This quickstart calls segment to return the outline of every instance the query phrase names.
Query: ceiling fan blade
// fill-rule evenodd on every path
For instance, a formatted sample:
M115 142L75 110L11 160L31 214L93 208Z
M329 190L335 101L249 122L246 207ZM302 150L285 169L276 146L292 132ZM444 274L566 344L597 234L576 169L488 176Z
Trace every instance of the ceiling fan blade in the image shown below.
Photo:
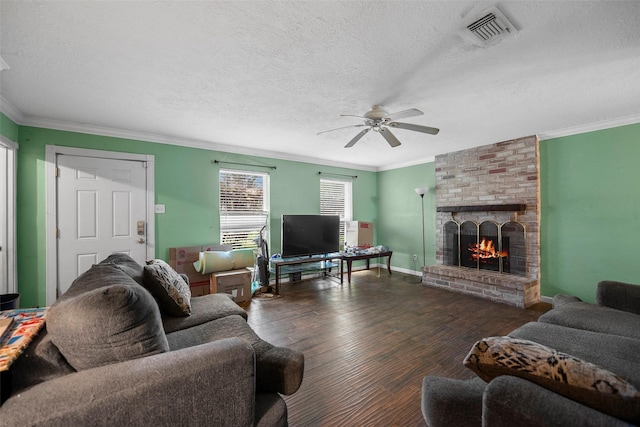
M389 122L388 126L396 128L404 129L414 131L421 132L429 134L434 135L438 134L439 129L415 124L396 122Z
M417 109L413 108L413 109L406 110L395 113L390 114L385 117L385 119L390 120L394 120L396 119L412 117L421 115L425 114L423 112Z
M363 119L367 119L367 117L362 116L358 115L346 114L342 114L339 116L344 117L355 117Z
M316 134L319 135L324 133L331 132L337 130L349 128L355 127L359 127L366 126L365 124L357 124L359 125L354 125L346 126L329 130L322 131Z
M357 134L350 142L346 144L344 148L349 148L355 145L365 134L371 130L371 127L368 127Z
M401 145L401 143L391 132L388 128L380 128L379 132L387 141L391 147L396 147L400 145Z

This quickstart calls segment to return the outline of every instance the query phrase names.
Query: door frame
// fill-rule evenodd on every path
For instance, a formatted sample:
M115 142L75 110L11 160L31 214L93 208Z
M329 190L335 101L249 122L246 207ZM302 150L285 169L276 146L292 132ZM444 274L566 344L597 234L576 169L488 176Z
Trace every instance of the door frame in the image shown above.
M20 145L3 135L0 135L0 146L7 149L6 167L4 172L6 180L2 180L6 187L0 191L3 199L0 203L6 203L7 209L6 218L2 218L2 223L0 226L3 230L5 234L5 241L0 243L4 246L0 255L0 263L4 263L7 276L7 289L2 289L2 293L18 293L17 271L16 216L17 160L17 151Z
M46 209L46 304L51 306L57 297L57 279L58 275L57 266L58 253L56 232L57 218L57 191L55 171L57 154L101 158L117 160L140 161L146 163L146 199L147 213L146 222L147 226L146 247L146 259L155 259L155 176L154 172L155 164L155 157L151 155L129 153L50 145L45 145Z

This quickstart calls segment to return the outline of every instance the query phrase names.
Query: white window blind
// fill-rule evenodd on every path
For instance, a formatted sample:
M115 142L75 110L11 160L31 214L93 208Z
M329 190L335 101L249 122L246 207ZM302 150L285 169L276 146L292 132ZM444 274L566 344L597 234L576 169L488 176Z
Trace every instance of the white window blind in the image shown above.
M219 182L220 188L220 244L231 244L235 248L255 248L257 243L253 240L258 237L261 229L267 222L268 213L269 175L262 173L225 170L220 170Z
M352 221L352 183L347 181L320 179L320 211L321 215L340 215L340 245L343 246L345 237L345 221Z

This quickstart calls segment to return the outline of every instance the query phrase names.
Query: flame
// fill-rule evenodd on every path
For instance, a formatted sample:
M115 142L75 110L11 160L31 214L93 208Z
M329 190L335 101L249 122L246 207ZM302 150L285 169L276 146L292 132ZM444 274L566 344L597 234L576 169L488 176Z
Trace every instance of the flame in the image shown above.
M483 237L479 244L470 244L468 250L472 252L472 257L474 260L481 259L485 259L507 257L508 255L507 251L497 251L492 240L488 240Z

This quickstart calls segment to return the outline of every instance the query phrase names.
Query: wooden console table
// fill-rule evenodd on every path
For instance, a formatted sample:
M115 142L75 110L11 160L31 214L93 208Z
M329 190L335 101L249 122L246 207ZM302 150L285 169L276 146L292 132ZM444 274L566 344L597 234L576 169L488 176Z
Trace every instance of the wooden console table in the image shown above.
M375 258L380 258L387 257L387 270L391 276L391 270L390 266L392 251L388 251L374 254L353 254L355 255L343 254L342 257L342 261L346 261L347 265L348 283L351 283L352 263L353 261L362 260L366 260L366 268L369 269L370 267L370 259Z

